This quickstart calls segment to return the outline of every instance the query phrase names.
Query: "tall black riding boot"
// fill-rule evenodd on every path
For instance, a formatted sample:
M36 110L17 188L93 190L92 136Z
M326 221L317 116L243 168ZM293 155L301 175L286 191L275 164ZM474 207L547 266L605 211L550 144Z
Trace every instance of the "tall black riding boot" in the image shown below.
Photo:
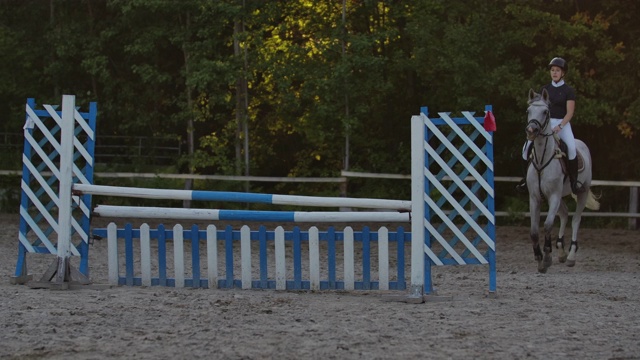
M578 170L578 161L577 157L573 159L568 159L567 163L572 192L577 195L585 191L585 190L581 183L577 180Z
M515 187L517 191L518 192L522 193L526 193L528 190L526 181L529 162L529 160L522 160L523 173L524 175L520 182Z

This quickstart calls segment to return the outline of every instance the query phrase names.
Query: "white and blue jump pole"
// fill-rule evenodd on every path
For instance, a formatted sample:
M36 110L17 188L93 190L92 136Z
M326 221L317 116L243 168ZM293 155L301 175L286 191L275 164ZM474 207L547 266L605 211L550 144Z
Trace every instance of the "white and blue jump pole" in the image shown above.
M347 207L377 209L387 209L401 211L411 211L411 201L363 198L323 197L288 195L214 191L201 191L121 187L83 184L75 184L72 192L76 195L90 194L97 195L140 198L155 199L183 200L216 201L255 203L278 205L288 205L316 207Z
M307 223L338 223L361 222L411 222L411 216L409 212L371 212L367 211L359 212L315 212L293 211L273 211L239 210L199 209L152 207L124 206L99 205L94 208L93 214L103 217L124 218L153 219L192 220L207 221L236 221Z

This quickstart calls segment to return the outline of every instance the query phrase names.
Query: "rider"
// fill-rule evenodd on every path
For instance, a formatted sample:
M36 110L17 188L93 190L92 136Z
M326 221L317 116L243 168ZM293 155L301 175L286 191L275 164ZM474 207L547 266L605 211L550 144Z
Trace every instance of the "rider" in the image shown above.
M567 146L568 169L572 192L576 195L585 191L582 185L577 179L578 169L578 162L575 141L570 122L574 114L576 97L574 89L565 83L564 77L568 69L568 64L563 58L555 57L550 62L548 66L552 81L542 87L547 90L549 95L550 107L550 124L553 132L558 135ZM522 157L524 161L525 169L525 176L516 187L516 189L523 192L527 190L526 181L526 170L528 166L528 159L530 155L531 141L527 141L523 148Z

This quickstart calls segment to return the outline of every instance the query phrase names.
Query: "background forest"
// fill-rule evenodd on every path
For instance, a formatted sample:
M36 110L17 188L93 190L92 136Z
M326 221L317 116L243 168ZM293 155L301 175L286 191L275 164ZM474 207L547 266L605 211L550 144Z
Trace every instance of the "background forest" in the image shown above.
M594 178L602 180L640 180L640 43L639 2L624 0L595 1L415 0L329 0L319 1L215 0L0 0L0 130L6 140L22 131L26 98L33 97L40 104L60 104L62 94L75 94L77 103L85 108L89 101L98 102L98 137L121 136L120 148L129 148L126 138L142 137L173 140L180 146L180 154L160 164L140 158L131 162L105 161L103 170L291 177L338 177L341 170L410 174L410 118L426 105L433 117L438 112L483 111L485 104L492 104L499 128L495 134L496 176L521 176L519 154L524 138L526 98L529 88L539 89L549 78L546 66L551 58L562 55L570 64L567 80L578 92L577 111L572 123L575 135L590 146L595 163ZM349 195L409 199L409 186L381 180L355 180L349 183ZM336 188L307 184L252 184L252 191L336 195ZM0 160L1 169L20 169L21 158L8 149ZM607 203L612 207L628 204L625 191ZM505 184L504 193L516 197L512 184ZM151 157L158 148L151 146L142 152Z

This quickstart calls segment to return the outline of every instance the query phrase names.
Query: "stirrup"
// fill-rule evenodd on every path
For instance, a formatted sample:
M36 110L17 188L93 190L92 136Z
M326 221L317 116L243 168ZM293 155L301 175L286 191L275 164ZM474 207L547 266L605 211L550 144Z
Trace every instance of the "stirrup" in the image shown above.
M528 192L528 190L526 180L524 177L516 186L515 189L518 191L516 192L524 193Z
M585 192L586 190L583 185L583 184L577 181L576 182L571 184L573 185L571 186L573 194L577 195Z

